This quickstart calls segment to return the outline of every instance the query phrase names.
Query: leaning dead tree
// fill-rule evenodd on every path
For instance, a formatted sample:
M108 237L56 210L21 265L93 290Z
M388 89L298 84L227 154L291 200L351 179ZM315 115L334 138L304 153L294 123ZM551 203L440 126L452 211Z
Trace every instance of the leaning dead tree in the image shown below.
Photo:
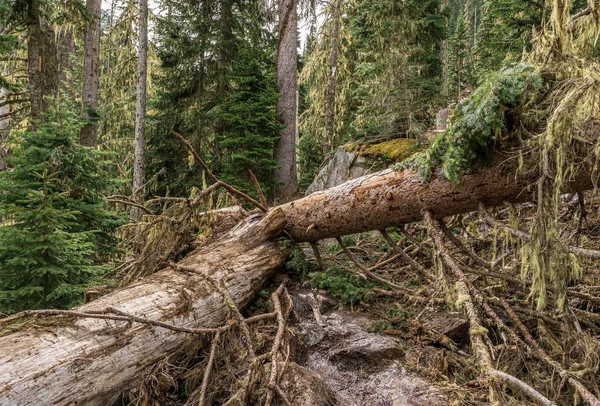
M502 402L506 387L539 404L552 405L560 394L552 396L497 366L497 342L533 357L549 379L557 375L573 396L592 406L600 405L595 377L599 367L593 355L600 347L596 336L600 329L600 318L593 310L600 302L600 296L573 285L582 277L577 258L600 258L600 252L578 245L577 232L567 235L561 221L574 200L584 211L583 192L597 184L597 142L599 134L595 116L600 88L600 68L587 58L600 26L600 1L593 0L585 10L570 16L570 1L548 1L553 12L544 30L536 35L534 50L520 66L505 70L460 107L450 129L404 169L388 170L349 181L344 184L271 209L221 182L205 167L214 182L211 191L219 187L261 209L227 232L190 251L179 263L153 262L152 249L143 249L146 276L123 288L71 311L36 311L22 313L0 321L0 405L74 404L103 405L117 401L123 392L139 386L147 371L177 353L192 338L205 339L208 350L201 386L190 397L198 404L205 404L222 337L235 328L243 345L242 369L234 371L240 385L225 404L247 404L254 378L260 374L266 390L262 399L268 406L276 398L289 403L279 383L288 358L283 352L290 301L280 302L286 291L283 283L272 296L273 312L245 319L241 312L259 290L263 282L282 265L288 256L278 237L312 243L318 255L318 240L378 229L395 254L367 267L339 238L340 246L360 275L380 284L379 294L428 303L445 301L436 295L442 286L469 318L471 353L476 368L476 386L488 389L490 402ZM469 230L458 222L459 234L442 219L478 211L482 220L475 226L506 230L506 254L518 259L520 269L508 266L496 258L485 258L463 239ZM551 351L559 345L542 342L525 319L549 324L569 338L579 353L577 362L568 363ZM259 355L253 343L252 324L269 320L275 324L274 338L267 352ZM401 261L423 283L419 290L405 287L394 273L381 271L393 261ZM516 222L514 203L533 202L529 224ZM200 215L189 200L184 202L194 213L179 215L173 224L184 225ZM429 239L418 238L404 225L423 221ZM470 150L489 150L496 146L504 152L488 155L488 166L476 163L482 158ZM405 238L398 244L386 230L394 226ZM537 311L521 306L516 297L535 302ZM549 307L564 315L558 322L547 315ZM494 216L488 209L502 206L502 214ZM486 101L484 109L468 104ZM153 211L141 205L150 218ZM543 380L531 377L537 385Z

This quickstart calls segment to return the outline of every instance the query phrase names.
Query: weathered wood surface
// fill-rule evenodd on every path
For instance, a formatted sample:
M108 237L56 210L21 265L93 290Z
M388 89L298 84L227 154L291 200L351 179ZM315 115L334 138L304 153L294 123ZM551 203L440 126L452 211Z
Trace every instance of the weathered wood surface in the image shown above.
M36 405L109 405L118 398L122 390L135 381L146 368L176 350L183 344L186 334L136 323L90 319L63 320L56 323L59 327L27 329L0 338L0 406ZM191 253L178 264L197 271L187 273L166 269L77 309L82 312L100 310L110 306L131 314L191 328L220 326L228 316L227 306L220 295L209 288L201 274L208 274L214 279L224 281L227 289L237 306L243 307L253 298L269 275L284 263L286 254L272 237L280 233L286 223L281 210L273 210L265 216L258 214L248 218L215 243Z

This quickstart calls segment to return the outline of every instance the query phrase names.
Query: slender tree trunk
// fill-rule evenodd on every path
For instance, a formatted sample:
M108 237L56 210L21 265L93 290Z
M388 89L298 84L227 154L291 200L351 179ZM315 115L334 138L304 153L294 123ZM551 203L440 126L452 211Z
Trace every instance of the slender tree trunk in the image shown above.
M279 196L286 199L294 195L298 189L298 182L296 160L297 128L297 0L279 0L279 24L278 28L279 38L277 65L278 88L280 96L277 107L279 119L285 127L282 129L280 139L276 142L274 156L279 166L275 173L275 181L282 184L278 189Z
M31 119L36 120L43 119L42 114L47 111L48 104L46 98L48 96L56 96L58 88L58 63L55 36L52 28L41 14L40 3L35 1L29 2L29 16L28 27L29 31L28 50L28 71L30 91Z
M67 74L72 68L72 57L76 49L75 45L74 28L64 28L59 34L57 40L57 55L59 78L58 76L59 86L59 94L67 94L70 96L75 97L72 87L72 82Z
M337 78L338 58L339 26L341 17L340 14L340 0L335 0L333 6L332 24L330 57L329 64L328 93L327 100L326 123L326 154L333 150L335 134L335 124L336 114L335 107Z
M137 71L136 110L135 135L134 157L133 178L133 194L135 199L139 201L143 200L144 193L145 173L145 147L146 143L145 130L145 123L147 92L147 64L148 42L148 5L147 0L139 0L139 45ZM134 211L134 216L137 217L138 213Z
M440 49L440 58L442 62L443 66L442 75L442 85L441 94L444 98L448 96L449 68L448 45L448 39L441 40ZM443 11L448 5L448 0L443 0L441 7ZM447 18L445 24L447 30L448 28L448 20Z
M413 137L412 109L411 108L410 92L408 86L408 47L405 39L403 42L403 88L405 108L407 117L407 123L408 127L406 133L406 137L409 138Z
M82 96L83 108L82 117L86 120L91 120L80 130L80 143L85 146L91 147L95 147L97 143L97 135L98 127L94 122L97 116L97 111L99 102L100 46L100 24L101 0L87 0L86 7L90 17L85 30L84 61L83 86Z
M5 157L7 152L4 143L5 138L6 138L10 122L9 116L11 111L11 107L10 103L0 106L0 171L6 170L6 166ZM7 97L7 89L3 88L0 88L0 103L6 101Z

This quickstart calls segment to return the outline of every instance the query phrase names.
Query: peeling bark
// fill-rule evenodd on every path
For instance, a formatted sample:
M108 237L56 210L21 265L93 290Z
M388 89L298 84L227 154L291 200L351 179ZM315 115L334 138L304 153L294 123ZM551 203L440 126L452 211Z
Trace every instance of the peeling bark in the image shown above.
M245 220L223 237L206 247L194 251L178 264L184 269L192 268L195 272L184 272L167 269L76 309L83 313L112 307L130 314L190 328L219 326L227 319L228 311L223 299L206 284L204 274L224 283L237 306L242 307L251 300L267 277L284 263L287 254L274 239L282 230L298 241L309 241L395 226L421 220L423 210L430 210L436 219L477 209L478 202L482 201L489 206L500 205L505 201L520 202L532 196L523 190L534 181L527 179L515 179L515 167L497 165L490 168L478 168L464 175L459 186L439 177L424 185L417 172L387 170L350 181L342 185L269 210L266 214L257 214ZM0 337L0 405L76 404L108 405L140 377L145 368L177 350L184 343L185 333L144 325L94 319L63 320L51 329L31 328ZM582 173L570 186L574 190L582 191L594 187L588 173Z

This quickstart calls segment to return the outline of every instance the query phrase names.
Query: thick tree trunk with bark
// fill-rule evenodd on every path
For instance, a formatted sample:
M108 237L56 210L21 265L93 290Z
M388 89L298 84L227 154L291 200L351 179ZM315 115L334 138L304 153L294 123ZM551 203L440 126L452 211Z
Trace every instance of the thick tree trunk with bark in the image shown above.
M146 368L181 347L187 334L163 328L134 323L83 318L72 320L63 318L56 320L56 326L51 328L30 328L0 338L0 406L41 405L67 405L106 406L117 400L122 390L139 378ZM282 265L287 256L280 244L272 238L281 232L285 224L285 218L281 210L274 210L264 216L260 214L248 218L215 243L192 253L179 263L189 272L166 269L129 286L76 309L82 313L112 307L141 317L168 322L180 327L192 328L221 326L228 317L228 307L221 296L206 282L204 274L224 284L235 304L240 308L246 305L259 290L264 280Z
M85 121L96 117L99 101L100 43L100 22L101 0L87 0L86 8L90 16L85 31L84 60L83 87L82 95L83 107L82 115ZM80 143L85 146L91 147L95 147L97 142L97 125L93 123L88 123L80 130Z
M506 201L513 202L526 201L532 196L523 189L532 184L535 180L520 178L516 179L516 167L507 165L499 165L503 158L499 156L495 159L496 165L489 168L480 166L463 175L460 184L454 184L439 176L433 178L430 182L424 183L420 174L412 170L396 171L391 169L351 180L339 186L323 191L314 193L306 197L281 206L286 215L287 223L286 231L297 241L312 241L405 224L422 220L422 210L430 210L437 219L476 210L480 201L491 207L501 205ZM574 191L591 189L593 185L590 176L582 172L571 186Z
M134 159L133 176L133 192L134 198L139 201L144 195L145 171L145 151L146 147L145 124L147 93L147 65L148 43L148 0L139 0L139 44L137 68L136 112L135 131ZM137 217L137 211L133 210L134 217Z
M0 105L0 171L6 170L6 161L5 163L6 151L4 141L7 135L10 121L9 120L9 116L11 112L11 107L10 103ZM0 103L5 102L8 96L8 91L4 88L0 88Z
M438 177L425 185L416 171L396 171L388 170L352 180L342 185L286 204L249 218L214 243L189 254L179 265L194 271L186 272L167 269L77 309L81 313L113 307L131 314L190 328L219 326L227 319L227 307L222 298L205 283L205 275L224 283L230 295L238 306L242 307L249 302L269 275L284 263L287 255L274 238L283 230L298 241L309 241L395 226L421 220L423 210L429 210L438 218L475 210L480 200L489 206L528 200L532 195L523 189L534 182L527 179L515 180L515 167L496 167L475 169L463 176L460 186ZM147 325L92 319L63 320L50 329L30 328L0 338L0 405L74 404L99 405L109 404L125 389L140 377L145 368L177 350L184 341L185 334ZM570 186L575 192L593 188L590 176L583 172Z
M29 6L29 17L28 28L29 32L28 47L28 71L30 91L31 118L35 120L42 118L42 113L47 112L47 106L46 97L56 95L58 88L58 62L55 35L51 26L44 18L41 14L40 3L36 2L31 2Z
M279 119L285 127L281 130L281 135L275 146L274 156L279 166L275 173L275 181L283 184L277 189L281 197L288 198L294 195L298 189L296 158L297 132L297 0L279 0L279 42L277 60L277 74L279 97L277 106Z

